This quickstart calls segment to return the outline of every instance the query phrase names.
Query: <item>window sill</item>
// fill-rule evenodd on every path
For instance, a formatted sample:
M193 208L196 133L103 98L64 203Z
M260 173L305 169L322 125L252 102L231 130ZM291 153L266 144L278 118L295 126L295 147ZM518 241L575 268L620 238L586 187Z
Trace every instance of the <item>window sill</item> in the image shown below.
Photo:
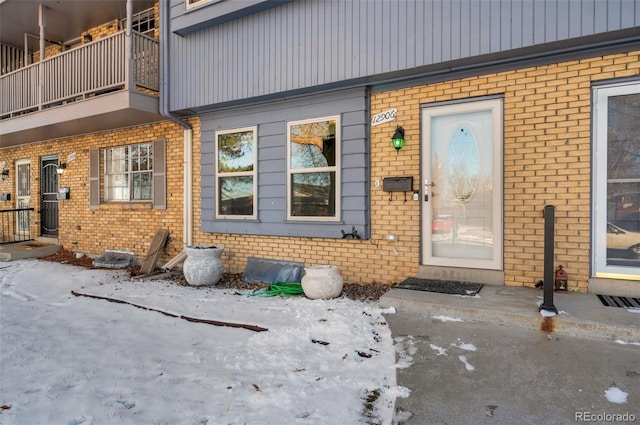
M114 210L114 209L121 210L139 210L143 209L145 210L149 210L153 208L153 203L150 201L141 201L137 202L109 202L100 204L99 209Z
M215 217L215 222L237 222L256 223L260 223L260 220L254 217L249 217L245 218L245 217L240 218L240 217L236 218L229 216L219 216Z
M289 224L303 224L301 225L310 224L318 224L323 225L321 224L340 225L345 225L344 221L337 219L338 220L332 219L331 220L325 219L320 219L313 217L312 218L290 219L285 220L284 223Z

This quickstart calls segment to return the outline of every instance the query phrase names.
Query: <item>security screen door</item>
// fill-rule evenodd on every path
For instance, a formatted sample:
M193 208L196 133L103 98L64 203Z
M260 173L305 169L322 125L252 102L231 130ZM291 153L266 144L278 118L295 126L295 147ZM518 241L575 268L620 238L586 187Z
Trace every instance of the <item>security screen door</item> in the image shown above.
M40 217L41 236L54 237L58 237L58 202L57 198L58 192L58 176L57 172L58 166L58 156L46 157L41 159L41 194Z
M492 269L497 270L502 269L502 212L503 208L502 173L502 115L503 107L501 98L427 107L422 110L423 139L422 144L422 216L423 238L422 242L423 264L454 267Z
M30 181L30 159L16 160L16 208L21 209L30 208L30 190L31 186ZM30 224L28 219L30 215L22 213L18 214L16 234L18 240L22 240L22 237L29 234L29 228Z
M640 280L640 81L595 87L594 91L593 174L593 268L597 277Z

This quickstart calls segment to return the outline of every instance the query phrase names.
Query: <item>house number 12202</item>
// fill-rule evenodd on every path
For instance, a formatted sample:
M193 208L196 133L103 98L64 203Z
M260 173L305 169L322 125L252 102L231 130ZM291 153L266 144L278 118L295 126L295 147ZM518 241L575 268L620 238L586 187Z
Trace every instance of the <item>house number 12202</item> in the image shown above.
M371 125L374 126L391 121L395 120L396 116L397 109L396 108L386 111L382 112L375 115L372 119Z

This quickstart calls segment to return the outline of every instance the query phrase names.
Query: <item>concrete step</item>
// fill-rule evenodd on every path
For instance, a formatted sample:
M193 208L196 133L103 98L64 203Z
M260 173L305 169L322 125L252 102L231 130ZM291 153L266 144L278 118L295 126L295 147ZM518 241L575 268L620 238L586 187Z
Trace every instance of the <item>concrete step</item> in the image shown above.
M0 261L8 261L31 258L40 258L55 254L62 249L61 245L35 241L26 241L24 242L0 245Z
M501 326L514 326L535 329L548 333L631 342L640 342L640 313L628 309L604 306L595 294L575 293L554 293L553 304L560 313L550 318L546 318L539 312L539 306L543 300L543 290L531 288L485 285L475 297L458 296L422 291L393 288L380 298L381 307L394 307L398 312L415 314L434 318L438 316Z

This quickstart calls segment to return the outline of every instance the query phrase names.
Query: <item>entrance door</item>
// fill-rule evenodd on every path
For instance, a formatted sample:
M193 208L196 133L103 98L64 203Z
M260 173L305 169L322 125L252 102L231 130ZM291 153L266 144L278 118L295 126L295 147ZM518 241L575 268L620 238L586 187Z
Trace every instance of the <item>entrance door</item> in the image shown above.
M26 159L16 161L16 208L21 209L30 208L30 161L27 159ZM19 213L16 227L17 239L21 240L24 235L29 235L29 214Z
M630 82L594 88L594 97L596 101L594 109L593 176L593 268L595 277L640 280L640 94L640 82Z
M423 264L430 265L501 270L502 266L502 203L503 199L502 180L502 99L486 100L427 107L422 110L422 125L423 131L422 154L423 203L422 214L423 239L422 244Z
M58 237L58 202L57 198L58 192L58 176L57 172L58 166L58 156L42 158L41 167L41 207L40 212L41 232L41 236L54 237Z

